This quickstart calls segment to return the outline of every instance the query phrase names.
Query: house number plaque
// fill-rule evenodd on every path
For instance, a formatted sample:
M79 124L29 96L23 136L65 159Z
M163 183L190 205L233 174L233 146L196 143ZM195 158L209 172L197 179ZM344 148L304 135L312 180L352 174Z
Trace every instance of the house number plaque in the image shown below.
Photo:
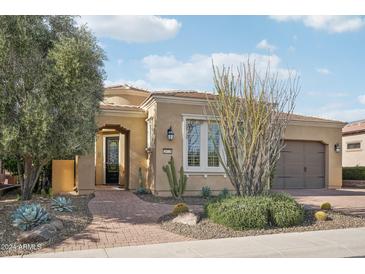
M163 154L172 154L173 149L171 148L163 148Z

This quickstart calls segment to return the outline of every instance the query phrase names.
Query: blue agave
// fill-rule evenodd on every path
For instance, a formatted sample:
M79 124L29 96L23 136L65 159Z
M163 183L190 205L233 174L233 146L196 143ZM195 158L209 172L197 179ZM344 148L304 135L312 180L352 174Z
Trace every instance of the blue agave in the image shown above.
M29 230L37 226L46 222L50 219L48 214L46 210L42 208L40 204L36 204L32 203L33 204L24 204L18 207L12 215L13 225L23 231Z
M72 202L70 198L62 197L64 196L60 196L52 200L52 203L51 208L57 211L61 211L62 212L66 211L68 212L72 212Z

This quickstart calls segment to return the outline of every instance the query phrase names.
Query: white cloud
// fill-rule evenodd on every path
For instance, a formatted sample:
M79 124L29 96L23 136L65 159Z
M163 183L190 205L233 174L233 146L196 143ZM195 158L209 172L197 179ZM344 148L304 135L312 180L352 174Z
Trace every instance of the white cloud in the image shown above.
M280 79L288 78L290 74L297 73L293 70L286 69L282 67L280 58L276 55L247 54L227 53L214 53L210 55L201 55L197 54L193 55L187 60L179 60L173 55L154 55L146 56L142 61L147 71L147 77L148 81L154 84L162 84L170 86L176 86L180 88L197 89L206 89L212 86L213 81L212 68L212 62L217 66L231 66L235 67L239 66L244 62L248 60L255 64L257 70L263 73L266 71L268 63L270 66L270 72L277 74Z
M79 23L86 23L95 33L98 37L107 37L127 42L144 43L153 42L170 39L176 36L181 27L181 23L174 19L164 18L157 16L82 16Z
M328 75L332 73L331 72L329 69L325 68L317 68L316 71L320 74L324 75Z
M321 106L314 109L311 109L307 107L305 108L304 115L308 115L320 117L327 119L331 119L336 120L347 122L363 119L365 118L365 108L351 108L352 103L343 100L341 101L336 101L327 103Z
M358 100L361 104L365 104L365 95L360 95L359 97L358 95Z
M273 51L277 48L275 46L271 44L265 39L262 40L258 43L256 47L259 49L270 50L268 51Z
M348 122L364 119L365 117L365 108L359 108L357 109L342 109L325 112L319 115L321 117L325 118L338 120Z
M332 92L314 91L308 91L310 92L305 92L306 95L311 96L316 96L323 97L323 96L335 98L342 97L346 97L350 95L346 92Z
M352 32L360 30L361 28L365 26L365 21L364 17L360 16L317 16L311 15L313 16L270 16L270 18L280 22L289 22L287 21L302 22L306 26L317 30L321 30L326 31L330 33Z

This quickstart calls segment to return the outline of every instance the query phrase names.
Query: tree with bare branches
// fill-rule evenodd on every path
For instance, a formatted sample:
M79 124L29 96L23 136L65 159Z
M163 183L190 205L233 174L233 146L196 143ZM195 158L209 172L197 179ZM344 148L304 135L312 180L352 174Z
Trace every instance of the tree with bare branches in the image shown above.
M237 195L243 196L248 195L258 195L269 189L272 182L276 164L284 147L283 137L295 105L295 100L300 89L298 77L289 71L286 79L280 79L277 74L271 72L269 63L264 72L258 70L254 63L247 61L235 70L232 66L219 68L213 65L214 79L216 97L208 100L209 109L215 117L214 121L218 124L219 131L223 148L223 153L219 148L219 144L215 143L215 147L219 160L235 190Z

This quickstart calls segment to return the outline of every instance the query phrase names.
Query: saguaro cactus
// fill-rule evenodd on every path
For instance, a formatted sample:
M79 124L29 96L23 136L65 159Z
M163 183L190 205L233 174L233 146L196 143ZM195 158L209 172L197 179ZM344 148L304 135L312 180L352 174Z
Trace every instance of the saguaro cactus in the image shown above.
M179 175L179 179L177 179L176 169L175 166L173 157L171 155L171 158L167 165L163 166L163 170L167 175L170 187L170 189L171 193L174 198L181 198L184 192L186 187L187 177L184 173L183 167L180 168Z

